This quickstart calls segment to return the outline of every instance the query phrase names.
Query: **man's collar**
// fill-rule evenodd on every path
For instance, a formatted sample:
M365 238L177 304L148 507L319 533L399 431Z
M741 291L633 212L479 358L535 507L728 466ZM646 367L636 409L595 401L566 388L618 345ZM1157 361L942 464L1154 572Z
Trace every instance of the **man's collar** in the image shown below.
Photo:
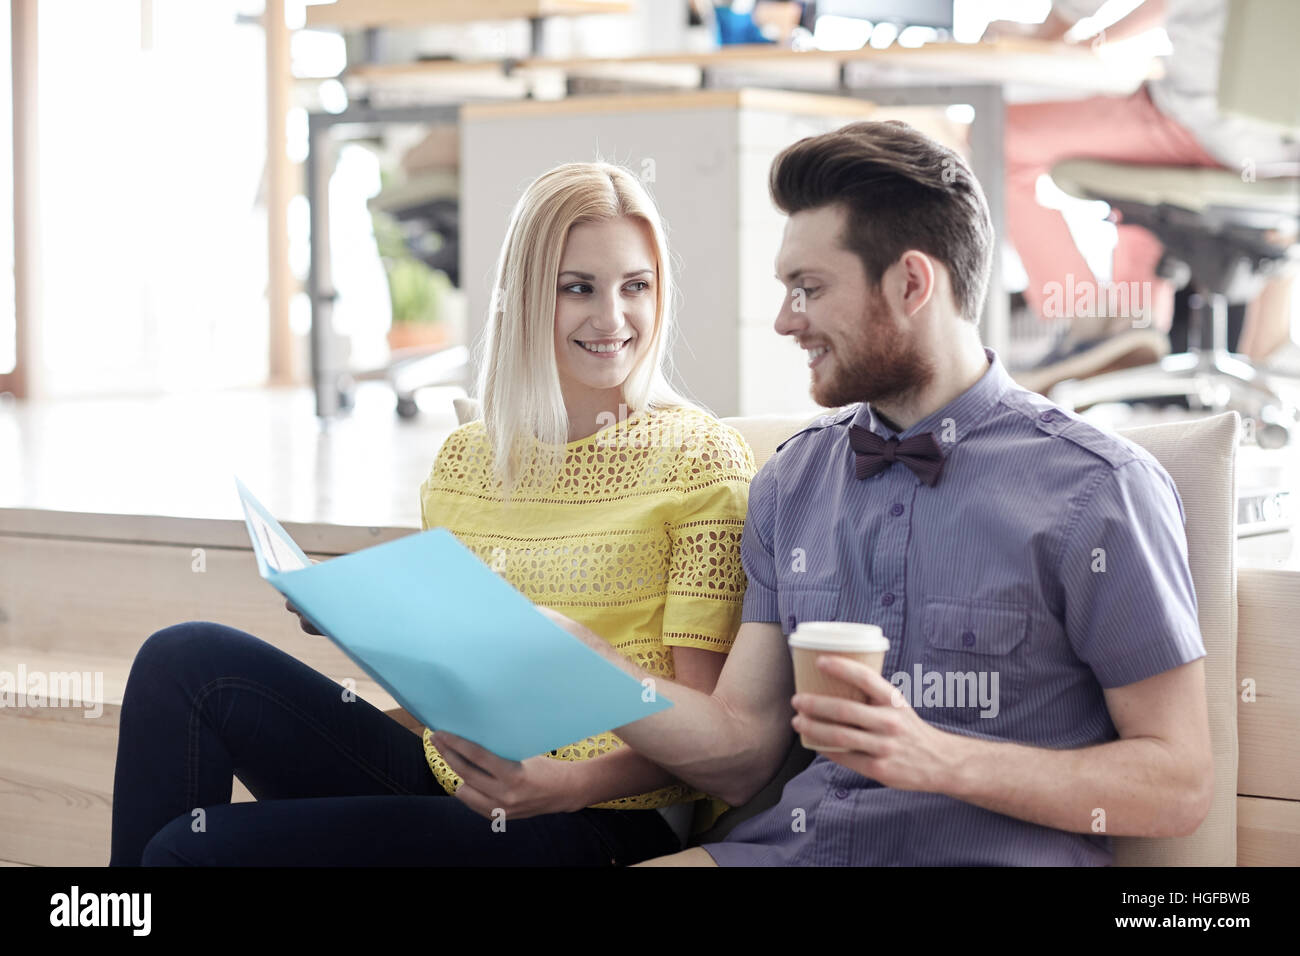
M927 432L933 432L945 454L967 434L976 428L991 411L1012 382L1010 377L995 351L985 345L984 349L989 365L987 371L970 387L947 404L900 433L896 433L883 422L868 402L861 402L852 418L852 424L868 429L884 439L896 437L902 439Z

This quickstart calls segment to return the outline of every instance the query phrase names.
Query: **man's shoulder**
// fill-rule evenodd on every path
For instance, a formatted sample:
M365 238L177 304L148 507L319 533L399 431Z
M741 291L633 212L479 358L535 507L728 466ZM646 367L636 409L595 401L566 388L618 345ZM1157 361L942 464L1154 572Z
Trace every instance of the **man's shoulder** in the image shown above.
M1109 431L1037 393L1020 387L1012 387L1003 394L1000 401L1005 413L1018 421L1023 429L1033 429L1031 433L1049 443L1045 448L1054 448L1056 454L1068 458L1077 458L1080 464L1114 469L1138 459L1158 466L1156 459L1146 449L1114 431Z
M1112 471L1137 460L1163 471L1158 461L1150 452L1130 439L1095 423L1035 392L1014 385L1001 395L997 412L984 422L992 428L992 442L1020 443L1027 439L1033 441L1035 460L1044 463L1049 461L1073 469L1078 477L1095 470ZM839 440L861 408L860 402L827 412L807 423L778 444L763 471L779 471L788 478L792 467L799 472L801 462L815 460L827 443Z
M861 402L833 410L821 415L804 425L777 445L773 453L773 460L787 447L795 443L800 443L805 446L815 442L807 437L819 434L825 439L828 430L834 431L833 426L845 424L851 421L860 407Z

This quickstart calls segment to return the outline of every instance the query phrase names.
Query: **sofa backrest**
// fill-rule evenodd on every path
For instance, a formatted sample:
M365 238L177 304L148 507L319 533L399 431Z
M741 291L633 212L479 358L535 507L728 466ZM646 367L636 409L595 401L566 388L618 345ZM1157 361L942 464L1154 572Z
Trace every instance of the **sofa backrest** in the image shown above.
M1211 810L1195 834L1179 838L1116 837L1116 865L1236 866L1236 818L1238 746L1236 696L1236 663L1237 609L1235 556L1236 509L1235 462L1240 418L1235 411L1206 418L1121 430L1117 433L1149 451L1172 477L1184 507L1189 564L1197 598L1198 618L1206 651L1205 674L1216 789ZM780 442L813 419L802 416L759 416L722 419L746 437L758 462L766 462ZM724 814L713 837L763 808L756 804L774 803L786 781L804 768L813 756L796 742L779 776L746 806Z
M1238 751L1236 696L1237 603L1235 558L1236 510L1235 467L1241 417L1234 411L1205 418L1121 430L1117 433L1149 451L1171 475L1184 507L1189 564L1197 598L1199 622L1206 651L1205 672L1216 787L1210 812L1195 833L1182 838L1115 838L1117 865L1235 866L1236 862L1236 802ZM811 415L732 417L722 419L745 436L761 469L779 443L826 411ZM749 803L725 814L710 835L718 837L743 819L775 803L786 780L798 773L813 757L796 741L780 774ZM455 399L457 415L462 423L478 416L478 403L472 399Z

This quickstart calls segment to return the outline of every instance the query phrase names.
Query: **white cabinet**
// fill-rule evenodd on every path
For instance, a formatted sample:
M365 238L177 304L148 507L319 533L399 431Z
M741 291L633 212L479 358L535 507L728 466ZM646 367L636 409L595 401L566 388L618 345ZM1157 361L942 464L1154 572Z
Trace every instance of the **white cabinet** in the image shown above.
M470 342L476 341L485 320L493 271L512 207L530 180L560 163L601 159L626 166L646 183L667 225L669 244L677 265L678 339L673 358L679 385L719 416L814 411L804 353L772 328L784 289L772 274L785 218L771 206L766 180L772 158L789 143L877 113L869 103L842 97L750 89L608 96L522 103L466 105L462 110L462 276L468 299Z

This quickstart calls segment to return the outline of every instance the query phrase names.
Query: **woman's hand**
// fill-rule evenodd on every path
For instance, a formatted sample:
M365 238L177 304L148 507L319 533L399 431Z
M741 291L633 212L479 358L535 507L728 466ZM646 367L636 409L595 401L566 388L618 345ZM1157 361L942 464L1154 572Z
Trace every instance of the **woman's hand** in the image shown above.
M544 755L520 761L507 760L469 741L443 731L433 733L433 743L448 764L463 780L454 796L488 820L500 815L494 811L504 811L506 820L521 819L548 813L578 811L588 804L583 790L584 762L557 760Z
M290 601L286 598L285 606L288 611L298 617L302 630L309 634L323 636L321 632L314 627ZM321 563L316 559L309 559L314 564Z
M288 611L298 617L302 630L309 634L316 635L322 635L322 633L314 627L290 601L286 599L285 606Z

